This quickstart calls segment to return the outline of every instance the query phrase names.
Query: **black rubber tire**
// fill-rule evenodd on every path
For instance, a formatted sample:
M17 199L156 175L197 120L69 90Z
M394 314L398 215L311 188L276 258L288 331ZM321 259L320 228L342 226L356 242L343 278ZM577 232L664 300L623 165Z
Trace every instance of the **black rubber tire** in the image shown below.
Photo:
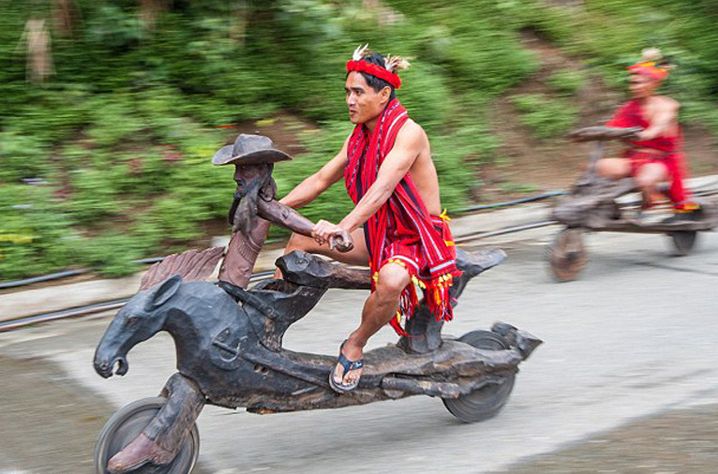
M547 249L547 258L549 262L551 273L554 279L559 282L574 281L585 267L588 261L588 254L583 239L583 230L578 228L565 228L557 234L554 240Z
M450 413L462 422L471 423L482 421L492 418L501 410L508 400L513 388L515 380L515 373L504 377L502 384L489 384L468 394L455 399L441 399ZM490 331L476 330L463 335L459 340L479 349L490 350L505 350L509 348L509 344L499 335Z
M691 252L696 245L698 231L677 231L668 233L668 234L672 241L675 250L678 255L685 256Z
M94 453L95 473L100 474L106 474L107 461L118 452L138 435L162 407L166 403L166 399L162 397L150 397L130 403L114 413L104 426L98 437ZM175 459L169 464L164 466L146 465L132 471L132 474L189 474L196 463L199 452L200 441L197 426L194 424Z

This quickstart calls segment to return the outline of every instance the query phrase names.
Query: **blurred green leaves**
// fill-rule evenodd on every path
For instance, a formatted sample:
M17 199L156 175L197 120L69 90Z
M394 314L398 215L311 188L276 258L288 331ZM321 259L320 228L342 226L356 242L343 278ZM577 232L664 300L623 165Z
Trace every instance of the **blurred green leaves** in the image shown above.
M523 94L512 97L512 101L521 114L520 120L525 125L531 128L536 136L540 138L551 138L567 131L577 119L577 110L569 103L565 101L557 99L550 100L547 96L539 94Z
M281 112L311 123L295 130L305 152L274 170L281 196L336 154L351 128L343 99L344 63L357 45L367 43L377 51L408 56L414 65L402 74L404 84L398 95L413 117L428 133L441 184L443 204L451 210L466 205L469 189L477 184L477 166L494 160L500 143L488 126L491 102L538 71L541 61L521 43L527 30L561 47L617 87L623 87L624 68L644 46L660 46L679 66L665 87L682 101L685 119L703 122L718 130L715 98L718 91L718 35L715 0L693 2L586 0L581 8L556 8L540 0L425 0L385 0L381 2L306 0L168 2L151 29L141 22L137 1L73 0L78 16L72 35L62 37L51 30L55 75L44 85L26 83L24 48L18 43L29 16L51 18L50 9L31 0L4 2L0 30L0 280L72 266L91 266L113 276L136 270L132 259L181 249L204 237L206 222L224 219L234 188L230 170L210 166L209 159L228 137L221 127L241 124L244 130ZM575 120L577 112L567 99L588 84L587 75L566 68L548 77L551 94L523 94L511 98L524 124L539 138L561 135ZM340 220L352 205L339 183L302 212L312 219Z

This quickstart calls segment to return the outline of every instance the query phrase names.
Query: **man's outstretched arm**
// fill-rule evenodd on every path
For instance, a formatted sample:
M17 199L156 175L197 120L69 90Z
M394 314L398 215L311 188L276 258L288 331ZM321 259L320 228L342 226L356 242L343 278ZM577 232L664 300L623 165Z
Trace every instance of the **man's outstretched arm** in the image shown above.
M400 181L408 172L418 156L426 141L426 137L422 129L412 122L408 122L399 133L394 146L383 162L378 172L377 179L358 203L354 210L347 215L338 225L350 233L365 223L389 198Z
M327 163L317 172L305 179L283 198L279 202L293 208L300 208L311 202L315 199L330 186L342 178L347 159L347 139L339 153Z
M679 108L679 103L671 99L661 101L657 109L649 127L638 133L638 140L650 140L666 134L670 129L677 119Z

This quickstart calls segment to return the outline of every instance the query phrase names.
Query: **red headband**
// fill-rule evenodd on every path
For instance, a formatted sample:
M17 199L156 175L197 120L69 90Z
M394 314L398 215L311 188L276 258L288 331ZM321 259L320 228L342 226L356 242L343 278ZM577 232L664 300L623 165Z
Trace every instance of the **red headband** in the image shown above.
M363 60L355 61L357 60L349 60L346 64L346 71L350 72L354 71L359 72L363 72L369 74L385 81L396 89L399 89L401 85L401 80L397 74L393 73L382 67Z
M657 66L655 62L650 61L648 62L643 62L632 65L627 68L630 73L638 74L643 75L655 80L662 80L666 78L669 73L668 69Z

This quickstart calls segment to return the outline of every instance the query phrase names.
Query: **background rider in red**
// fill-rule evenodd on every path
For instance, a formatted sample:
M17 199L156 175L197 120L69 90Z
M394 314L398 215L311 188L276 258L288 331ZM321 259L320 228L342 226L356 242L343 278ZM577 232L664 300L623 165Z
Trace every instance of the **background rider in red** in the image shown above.
M668 76L670 67L663 60L659 50L653 48L644 50L641 61L629 67L631 100L622 106L606 125L614 127L640 127L644 130L637 134L637 138L628 142L630 146L624 153L622 158L608 158L600 160L596 166L599 174L612 179L634 176L643 193L644 200L643 208L647 209L654 204L655 197L658 193L657 186L660 182L669 181L670 187L667 194L673 204L676 215L692 213L699 210L700 206L691 200L683 182L686 174L682 144L683 139L678 120L679 103L672 98L655 94L663 80Z
M416 285L424 290L424 297L437 318L451 319L452 315L448 291L453 278L460 274L455 264L455 250L445 214L441 214L438 176L432 161L428 137L422 128L410 118L395 96L395 90L402 86L397 71L409 66L401 57L383 56L364 47L357 49L346 67L345 91L350 121L356 126L339 153L316 173L306 179L280 201L284 204L297 208L309 203L331 185L344 177L348 193L356 206L338 225L322 220L315 225L312 239L296 234L292 236L285 251L302 250L329 256L337 260L356 265L369 265L373 273L372 291L363 308L360 324L341 345L337 366L330 375L330 385L338 392L350 391L357 386L363 367L363 349L370 337L389 322L399 334L404 334L400 319L411 317L418 303ZM339 227L351 233L355 246L352 251L342 254L329 247L329 238Z

